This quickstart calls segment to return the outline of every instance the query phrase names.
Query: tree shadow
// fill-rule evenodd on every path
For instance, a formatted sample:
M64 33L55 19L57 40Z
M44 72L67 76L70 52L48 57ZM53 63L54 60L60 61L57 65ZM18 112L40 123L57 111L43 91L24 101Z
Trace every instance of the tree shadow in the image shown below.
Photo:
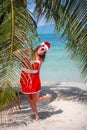
M41 120L42 118L42 120L52 116L52 115L61 114L63 112L60 108L59 110L50 112L51 111L46 111L40 112L38 113L40 118ZM31 118L34 119L34 115L32 113Z
M64 99L69 100L78 101L84 103L82 102L87 103L87 91L83 90L82 89L71 86L70 88L66 87L65 88L58 91L59 95L59 97Z
M39 111L39 115L41 119L45 119L52 116L53 115L57 114L61 114L63 111L61 109L54 111L56 110L49 105L49 104L55 100L57 99L57 101L62 99L63 100L70 100L87 104L87 90L82 89L78 87L72 86L64 85L60 83L56 83L58 84L55 84L51 86L43 86L40 95L43 95L48 93L52 95L52 100L50 101L45 101L38 105ZM27 125L27 121L28 123L28 124L32 122L33 122L34 117L32 113L31 113L32 111L29 105L27 98L24 94L21 94L21 100L20 102L22 106L22 109L19 111L15 111L13 114L14 121L9 121L6 123L5 121L5 123L1 125L1 127L4 126L8 127L12 126L16 127L15 126L23 125ZM17 118L15 117L14 119L14 116L17 116Z
M82 87L82 89L78 87L72 86L65 85L67 86L62 85L59 83L57 84L52 85L54 86L46 86L48 87L44 86L42 92L43 94L46 93L46 92L51 94L52 96L52 101L56 99L56 98L66 100L70 100L77 101L82 103L86 103L87 105L87 90L84 90Z

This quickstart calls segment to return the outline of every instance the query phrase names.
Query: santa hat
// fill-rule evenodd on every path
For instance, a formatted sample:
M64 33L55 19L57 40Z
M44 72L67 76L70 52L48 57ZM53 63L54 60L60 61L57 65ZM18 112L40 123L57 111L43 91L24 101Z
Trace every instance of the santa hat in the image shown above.
M50 43L46 41L44 42L43 42L39 45L44 45L44 46L46 49L48 51L50 47Z

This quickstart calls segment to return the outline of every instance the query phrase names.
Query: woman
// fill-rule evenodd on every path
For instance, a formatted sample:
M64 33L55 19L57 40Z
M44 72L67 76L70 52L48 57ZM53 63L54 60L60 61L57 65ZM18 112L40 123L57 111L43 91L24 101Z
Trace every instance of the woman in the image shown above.
M27 97L29 101L31 107L35 116L35 120L39 120L39 117L36 104L37 102L41 102L42 101L51 99L51 95L47 94L43 96L40 96L41 86L41 84L39 74L42 63L44 62L45 56L47 52L50 47L50 43L49 42L45 42L41 43L34 51L35 55L35 59L31 64L30 61L28 58L29 57L25 57L22 62L22 71L20 81L21 87L21 91L25 94L26 94Z

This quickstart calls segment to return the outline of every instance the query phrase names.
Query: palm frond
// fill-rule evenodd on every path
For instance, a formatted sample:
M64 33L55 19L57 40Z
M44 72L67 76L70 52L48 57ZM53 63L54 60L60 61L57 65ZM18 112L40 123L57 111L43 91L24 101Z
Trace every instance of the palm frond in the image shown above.
M21 49L25 49L30 48L30 51L28 50L29 57L31 57L34 44L35 40L39 39L36 31L36 24L35 22L29 13L26 8L27 6L27 1L25 0L4 0L0 2L0 93L1 91L0 98L0 107L4 105L2 104L8 104L15 98L17 98L15 94L15 91L13 91L12 86L19 86L19 82L21 67L20 65L21 59L15 56L14 54L17 50ZM31 54L30 56L30 52L31 50ZM7 98L7 99L5 98L6 96ZM11 89L11 93L10 91Z

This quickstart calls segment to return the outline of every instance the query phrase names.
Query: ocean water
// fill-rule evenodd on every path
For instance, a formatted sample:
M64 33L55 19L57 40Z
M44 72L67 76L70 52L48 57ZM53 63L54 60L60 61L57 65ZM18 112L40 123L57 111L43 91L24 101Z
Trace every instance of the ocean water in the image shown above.
M76 62L71 60L71 59L68 52L67 51L65 47L66 47L67 40L66 42L65 38L61 39L61 34L57 34L59 35L57 36L54 34L40 34L39 37L40 35L40 39L41 41L39 42L48 41L51 43L51 47L46 56L45 62L43 64L41 68L40 74L41 78L41 79L43 82L48 81L52 81L50 82L54 81L56 82L60 81L67 82L65 81L70 82L82 82L84 81L80 72L79 68L77 66Z

